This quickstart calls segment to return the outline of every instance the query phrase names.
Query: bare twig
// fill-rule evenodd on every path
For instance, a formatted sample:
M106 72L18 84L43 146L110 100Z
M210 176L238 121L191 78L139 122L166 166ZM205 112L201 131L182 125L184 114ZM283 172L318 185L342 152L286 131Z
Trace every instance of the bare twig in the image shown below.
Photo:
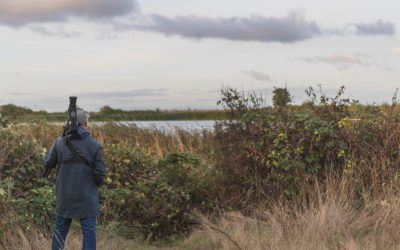
M212 225L208 224L207 226L211 229L216 231L222 234L223 235L236 246L237 249L242 250L243 250L237 242L230 237L228 233L224 232L223 230Z

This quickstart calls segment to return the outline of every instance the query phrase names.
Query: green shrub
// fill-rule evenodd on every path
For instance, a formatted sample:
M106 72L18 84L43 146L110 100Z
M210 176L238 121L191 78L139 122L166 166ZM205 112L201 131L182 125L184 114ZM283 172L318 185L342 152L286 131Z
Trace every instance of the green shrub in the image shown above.
M340 88L336 96L332 97L317 93L311 87L307 92L310 98L303 106L298 107L290 106L282 108L261 107L259 99L252 94L247 95L231 88L225 91L221 102L230 114L234 114L231 120L219 122L216 126L215 135L217 158L217 169L221 184L219 193L221 202L229 200L228 205L237 208L247 208L252 204L257 204L261 200L284 198L291 198L303 190L313 188L310 184L317 180L323 183L327 176L333 174L339 177L345 175L350 176L365 186L362 188L372 191L382 189L382 185L390 183L398 170L400 137L398 118L398 113L394 112L393 107L372 115L373 109L361 111L370 118L366 120L353 119L351 109L355 107L358 102L343 98L344 88Z
M105 222L114 220L119 221L124 225L133 228L131 237L136 236L159 238L179 233L187 232L193 223L193 219L189 216L193 209L207 209L211 206L206 188L211 176L206 172L199 159L189 154L170 154L159 160L154 159L137 149L128 150L120 145L111 145L109 149L112 156L106 187L101 192L104 207L102 220Z

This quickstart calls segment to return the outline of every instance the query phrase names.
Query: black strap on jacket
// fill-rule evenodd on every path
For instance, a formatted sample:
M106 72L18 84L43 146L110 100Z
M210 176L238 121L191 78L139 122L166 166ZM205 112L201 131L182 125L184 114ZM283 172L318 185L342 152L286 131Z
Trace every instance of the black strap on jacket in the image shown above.
M75 148L69 140L65 138L64 141L66 146L67 146L71 153L73 157L77 162L85 164L89 166L90 167L92 167L92 164Z
M70 151L73 157L75 158L76 162L82 163L87 165L88 166L92 169L92 173L98 185L101 185L102 182L101 177L97 176L94 172L94 164L92 164L77 150L67 138L64 138L64 141L66 145Z

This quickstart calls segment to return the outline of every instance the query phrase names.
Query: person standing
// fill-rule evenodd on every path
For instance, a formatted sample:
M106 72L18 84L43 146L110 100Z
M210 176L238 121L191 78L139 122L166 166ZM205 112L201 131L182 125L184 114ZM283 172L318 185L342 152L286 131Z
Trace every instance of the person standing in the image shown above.
M44 168L47 170L58 167L56 181L56 219L55 228L52 237L52 250L59 250L64 248L65 243L72 219L79 219L81 226L83 237L83 250L96 250L96 218L100 215L99 202L99 187L104 183L104 179L106 175L106 165L103 156L102 146L89 135L88 128L89 113L79 108L77 111L78 133L81 139L75 140L70 139L66 140L62 137L57 138L45 157L44 162Z

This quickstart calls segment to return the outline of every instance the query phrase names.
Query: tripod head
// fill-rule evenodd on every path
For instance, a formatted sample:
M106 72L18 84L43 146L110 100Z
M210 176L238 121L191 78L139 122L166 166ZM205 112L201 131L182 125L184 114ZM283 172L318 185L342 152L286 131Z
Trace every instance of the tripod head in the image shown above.
M68 129L67 134L77 134L78 129L77 112L77 98L76 96L73 96L69 97L69 102L70 100L68 111L69 118L68 119Z

